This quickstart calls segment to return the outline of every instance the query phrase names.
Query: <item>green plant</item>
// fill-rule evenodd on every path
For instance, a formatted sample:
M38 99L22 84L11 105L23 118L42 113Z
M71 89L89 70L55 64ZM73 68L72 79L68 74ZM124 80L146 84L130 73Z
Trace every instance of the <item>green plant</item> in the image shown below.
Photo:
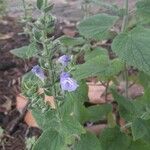
M35 144L32 150L70 150L68 149L81 150L85 149L92 150L119 150L149 150L150 142L150 124L149 85L150 65L149 61L150 53L150 38L149 19L150 15L149 10L150 4L148 0L141 0L136 3L136 12L130 13L128 6L128 0L125 1L125 8L119 9L113 5L112 8L115 8L114 16L106 14L98 14L84 18L77 26L80 36L73 38L63 36L57 39L52 37L55 24L55 19L50 13L53 5L48 5L47 0L37 0L37 8L43 13L34 23L30 23L30 33L31 44L22 48L10 51L17 56L24 58L34 57L38 58L39 65L33 67L32 71L25 74L22 80L22 92L29 100L29 108L36 120L39 127L44 131ZM106 88L106 94L105 99L107 99L108 90L113 96L118 105L117 110L121 118L125 120L126 124L121 127L116 121L113 116L113 104L94 105L89 107L85 106L85 102L88 102L88 91L86 81L87 77L97 77ZM106 119L108 125L99 136L97 136L87 131L84 127L85 122L95 122ZM144 88L144 95L132 101L128 93L129 86L135 82L140 83ZM125 97L117 92L117 83L120 82L120 76L123 76L126 84L125 93ZM129 77L129 71L130 67L138 69L136 76L136 81ZM104 40L112 40L111 47L102 48L98 43ZM118 19L122 20L122 25L120 31L111 30L117 23ZM77 57L84 53L84 64L76 64ZM117 55L110 59L109 55L111 49ZM52 105L47 104L44 99L49 95L49 99ZM57 60L57 53L67 53ZM109 86L110 81L114 84ZM39 89L42 90L39 94ZM122 13L120 16L120 10Z
M6 8L6 2L4 0L0 0L0 16L3 16L5 14Z

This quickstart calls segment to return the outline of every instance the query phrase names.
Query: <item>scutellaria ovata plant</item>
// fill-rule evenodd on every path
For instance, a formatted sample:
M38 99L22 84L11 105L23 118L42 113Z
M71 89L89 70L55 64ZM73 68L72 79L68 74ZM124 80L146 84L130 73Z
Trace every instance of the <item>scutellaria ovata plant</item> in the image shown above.
M129 1L125 0L125 8L119 8L115 5L112 5L105 2L95 1L85 1L90 5L96 4L111 10L112 15L102 13L90 16L90 13L86 13L86 17L77 24L77 28L80 36L72 38L65 35L56 39L53 35L55 28L56 18L52 16L51 12L53 5L49 5L47 0L37 0L37 7L42 13L35 22L27 22L28 34L30 37L30 45L10 51L14 54L23 58L37 57L38 65L33 66L32 70L22 77L22 92L29 100L29 107L38 125L42 130L42 134L34 145L33 150L85 150L83 149L94 150L150 150L150 105L149 97L150 67L150 31L149 27L150 23L150 0L140 0L136 2L134 10L129 11ZM108 103L100 105L91 105L88 101L88 88L86 82L87 77L93 77L100 81L106 88L106 102L108 92L112 94L114 99L112 103ZM94 124L104 120L107 122L107 127L97 136L92 133L87 131L85 127L88 122ZM129 87L135 84L141 84L144 89L143 95L132 100L129 94ZM125 81L124 95L117 91L117 86L122 80ZM45 96L53 97L54 103L53 107L45 102ZM115 111L119 117L123 119L125 123L122 127L114 116ZM84 63L78 64L76 59L80 56L84 56ZM114 103L117 104L116 110L113 109ZM117 24L122 20L122 26ZM130 75L130 71L135 72ZM112 83L110 87L110 82Z

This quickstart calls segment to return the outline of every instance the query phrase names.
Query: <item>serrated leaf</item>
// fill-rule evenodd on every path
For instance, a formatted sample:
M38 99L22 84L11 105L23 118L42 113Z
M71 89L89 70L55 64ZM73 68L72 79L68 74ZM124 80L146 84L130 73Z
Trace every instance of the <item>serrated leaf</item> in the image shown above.
M142 24L143 24L147 23L145 24L150 23L150 1L148 0L140 0L142 1L138 1L136 4L137 10L136 9L137 15L137 16L140 20Z
M63 117L63 122L62 120L59 130L60 128L60 132L66 136L68 136L68 137L72 135L72 136L75 135L79 135L85 133L85 129L83 127L79 122L77 119L72 116L68 116L70 115Z
M57 131L49 129L47 130L45 130L35 144L33 148L33 150L65 150L65 140L61 134Z
M107 50L103 48L95 48L95 49L91 51L86 51L85 49L85 53L84 57L85 61L87 61L94 58L98 56L105 55L105 56L108 55Z
M85 134L81 135L79 142L75 143L74 148L76 150L93 150L94 147L94 150L102 150L101 147L101 145L98 139L94 134L88 132Z
M83 103L86 101L88 101L88 87L85 81L86 80L82 80L78 83L79 85L79 86L76 91L72 92L68 93L70 92L66 93L66 97L72 97L70 98L75 99L80 102Z
M115 102L116 100L119 106L119 112L122 118L123 117L125 120L129 121L133 120L137 115L137 112L135 107L133 103L131 103L133 102L120 95L115 91L113 89L112 92Z
M31 94L31 95L36 92L38 87L42 87L43 83L41 80L30 71L30 72L27 73L23 75L21 83L21 89L24 94L25 92L25 95Z
M91 122L102 120L105 118L106 118L106 117L108 114L109 113L112 111L112 106L109 104L105 104L101 105L97 105L88 107L87 109L89 112L90 116L89 121L93 121Z
M53 128L57 129L59 127L58 120L56 118L56 110L50 110L43 112L41 111L43 110L33 109L32 110L32 114L36 120L36 121L38 125L41 129L45 130L49 128Z
M52 4L50 5L45 8L44 9L45 14L46 13L52 10L54 5L55 4Z
M118 74L123 70L124 65L120 59L116 58L117 59L114 59L110 61L109 62L104 71L100 73L101 80L102 79L107 80L112 77L113 77Z
M106 55L99 55L101 56L97 56L94 58L89 60L83 64L79 65L77 65L76 64L75 69L72 73L74 78L78 80L80 80L88 77L97 76L102 76L104 78L108 78L118 74L122 69L123 64L121 63L119 59L109 60L108 56Z
M138 82L142 85L143 85L144 89L148 88L150 85L150 75L143 73L145 72L140 72L138 76L139 80Z
M144 91L144 95L138 98L134 101L134 106L135 106L138 113L138 117L141 117L141 115L143 119L148 120L150 119L150 98L149 100L150 96L150 92L148 91L150 91L150 87L149 87Z
M10 52L16 56L24 59L28 59L37 55L37 50L35 46L35 44L31 44L28 46L23 46L23 47L11 50Z
M128 64L128 65L133 66L139 69L140 70L150 74L150 60L149 62L150 54L150 37L149 39L150 33L150 29L146 29L142 27L136 27L132 30L124 33L119 34L113 41L112 45L112 49L119 57L121 59Z
M147 135L147 130L145 124L145 123L142 119L139 118L135 119L132 123L132 127L131 125L133 137L134 141L135 140L142 138L146 133Z
M138 140L136 141L132 141L131 145L129 146L128 150L149 150L150 149L150 145L142 141Z
M88 111L83 104L84 103L82 103L75 98L71 96L68 95L65 99L65 100L64 104L60 107L60 111L62 116L66 116L66 115L68 116L69 115L76 118L80 123L84 124L89 119L90 115Z
M108 128L104 129L104 130L100 135L100 140L102 147L103 150L127 150L129 145L130 145L130 141L131 143L130 139L123 133L119 131L121 130L117 127L113 128Z
M102 0L103 1L97 0L90 0L91 3L93 3L98 6L102 6L101 7L106 9L112 14L122 17L125 13L124 9L119 9L119 7L115 4L110 4L110 2L105 2Z
M44 0L37 0L37 8L41 10L41 8L42 8L44 4Z
M147 142L149 143L150 137L149 132L150 134L150 120L144 120L139 118L135 120L134 120L132 124L132 128L131 126L132 130L132 132L134 140L141 139L142 139Z
M91 59L83 64L79 65L76 65L75 67L75 71L72 72L74 78L78 80L79 80L89 77L98 75L101 72L103 72L108 63L108 57L104 55L100 56L98 56L92 59Z
M74 37L65 36L65 35L59 38L59 39L62 44L64 44L64 46L72 47L82 45L86 42L85 41L82 37L72 38Z
M118 18L119 17L113 16L112 16L105 14L99 14L95 15L85 19L82 21L80 23L77 27L79 31L79 33L85 37L86 38L90 39L94 39L98 40L107 39L109 34L109 30L114 24Z

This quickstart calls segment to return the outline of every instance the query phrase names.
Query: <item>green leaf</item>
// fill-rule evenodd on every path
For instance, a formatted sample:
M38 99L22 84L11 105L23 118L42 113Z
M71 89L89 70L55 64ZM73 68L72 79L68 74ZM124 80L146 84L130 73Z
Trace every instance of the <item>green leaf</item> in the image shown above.
M107 116L112 110L112 106L109 104L102 104L104 105L99 105L91 106L87 108L89 112L90 116L89 121L94 121L92 122L102 120L107 117Z
M145 24L150 23L150 1L148 0L140 0L142 1L138 1L136 4L137 10L136 9L137 15L137 16L140 20L142 24L143 24L147 23Z
M51 110L43 112L41 110L33 109L32 108L32 113L34 117L35 118L37 123L41 129L45 131L45 130L49 129L56 130L65 138L66 142L70 142L71 141L67 139L72 138L83 133L85 133L85 129L83 127L79 122L76 117L75 118L73 114L74 113L70 114L66 112L65 113L59 109L58 112L55 110ZM58 114L59 112L59 116Z
M132 122L132 127L131 125L133 137L134 141L135 140L142 138L147 132L147 130L145 126L145 123L142 119L138 118L136 119Z
M108 56L102 55L100 56L98 56L92 59L91 59L83 64L79 65L76 65L75 67L75 71L72 72L74 78L77 80L85 79L85 78L98 75L99 73L104 71L108 63Z
M88 101L88 87L85 81L86 80L80 80L82 81L78 82L79 86L76 91L72 92L67 92L66 95L65 99L75 99L75 100L80 102L83 103L86 101Z
M109 60L108 56L103 54L99 56L97 56L94 58L92 58L83 64L79 65L77 65L75 66L75 70L72 72L73 76L76 80L80 80L88 77L97 76L102 76L104 78L108 78L118 74L122 69L123 65L119 59Z
M77 150L93 150L94 147L94 150L102 150L101 145L98 139L94 134L88 132L85 134L81 135L80 139L76 144L75 142L74 149Z
M88 111L83 104L84 103L82 103L77 99L75 98L77 97L72 97L69 93L69 96L67 93L64 104L60 107L60 111L62 116L71 115L71 116L76 118L80 123L84 124L89 119L90 115Z
M100 140L102 147L103 150L128 150L128 146L129 146L131 141L130 140L124 133L120 132L120 129L117 127L113 128L108 128L104 129L104 130L100 135Z
M64 35L65 36L63 36L59 38L60 42L64 44L64 46L72 47L82 45L86 42L85 41L82 37L79 37L75 38Z
M132 30L124 33L119 34L113 41L112 45L112 49L119 57L121 59L128 64L128 65L133 66L139 69L140 70L150 74L150 60L149 62L150 54L150 50L149 52L150 46L150 37L149 39L150 33L150 29L146 29L142 27L136 27Z
M41 80L30 71L30 72L27 73L23 75L21 83L21 89L24 94L26 95L30 94L28 95L32 94L31 95L37 91L37 87L38 88L42 87L43 83Z
M141 139L141 138L145 141L149 142L150 138L150 133L149 135L150 131L150 120L145 120L138 118L134 120L132 124L132 128L131 126L132 130L132 132L134 140Z
M102 81L103 78L103 80L107 80L111 78L120 73L123 69L124 65L120 59L116 58L117 59L114 59L108 62L108 64L103 72L100 73L100 77Z
M41 10L44 4L44 0L37 0L37 8Z
M107 50L103 48L95 48L95 49L91 51L86 51L85 49L85 53L84 57L85 61L89 61L89 60L94 58L98 56L105 55L105 56L108 55Z
M143 85L143 86L146 90L149 86L150 88L150 76L149 75L144 73L145 72L140 72L138 76L139 80L138 82L142 85Z
M65 147L66 147L65 144L65 140L61 134L57 131L49 129L47 130L45 130L35 144L35 147L34 145L33 150L66 150Z
M50 128L57 129L59 126L58 121L56 117L56 110L50 110L43 112L41 111L43 110L36 109L32 109L32 114L34 117L39 127L44 130Z
M24 59L28 59L37 55L37 50L35 44L31 44L28 46L23 46L23 47L11 50L10 52L16 56Z
M119 106L119 112L121 116L122 117L126 120L129 121L133 120L137 115L137 112L135 107L133 103L133 102L118 94L116 91L112 90L112 92L115 102L116 100Z
M150 98L149 100L150 96L150 92L148 91L150 91L150 87L149 86L146 90L145 88L144 95L138 98L134 101L134 106L135 106L138 113L138 117L141 117L141 115L143 119L148 120L150 119Z
M140 140L136 141L132 141L132 142L129 148L127 149L130 150L149 150L150 149L150 145L142 141L138 141Z
M73 136L75 135L79 135L85 133L85 129L83 127L79 122L77 119L72 116L68 116L70 115L63 117L63 120L60 125L59 131L64 135L67 137Z
M79 33L85 37L86 38L90 39L94 39L98 40L107 39L109 34L109 30L114 24L118 18L119 17L113 16L112 16L105 14L99 14L95 15L85 19L82 21L80 23L77 27L79 31Z
M46 13L52 10L54 5L55 4L52 4L50 5L45 8L44 9L45 14Z

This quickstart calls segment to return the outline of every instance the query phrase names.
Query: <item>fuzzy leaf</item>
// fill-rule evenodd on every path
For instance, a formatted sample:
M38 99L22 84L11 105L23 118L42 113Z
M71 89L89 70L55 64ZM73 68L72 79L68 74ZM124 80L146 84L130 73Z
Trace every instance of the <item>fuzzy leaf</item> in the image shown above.
M145 143L145 142L137 140L138 141L132 141L132 142L129 148L127 149L130 150L149 150L150 146L150 145Z
M108 78L112 76L117 75L121 70L123 65L122 64L119 59L109 60L108 56L103 54L98 56L97 56L94 58L89 60L83 64L79 65L76 65L75 67L75 71L72 72L73 75L75 79L80 80L88 77L97 76L102 76L104 78Z
M100 140L102 147L103 150L127 150L129 145L130 145L130 139L123 133L119 131L121 130L117 127L113 128L106 128L100 135Z
M41 10L41 8L42 8L44 4L44 0L37 0L37 8Z
M85 134L81 135L81 137L78 143L75 143L75 147L74 145L75 150L93 150L94 147L94 150L102 150L101 147L101 145L98 139L94 134L88 132Z
M143 73L145 72L140 72L138 78L139 76L139 81L138 81L142 86L143 84L143 86L146 90L149 86L150 88L150 75Z
M43 112L40 110L36 109L32 109L32 113L34 117L35 118L37 123L41 129L45 130L51 127L52 128L53 128L57 129L59 125L58 126L58 122L56 118L56 112L55 110L51 110L44 112Z
M143 24L148 23L150 23L150 1L148 0L140 0L142 1L138 1L136 4L137 10L137 16L140 20L142 24L145 23Z
M124 33L119 34L113 41L112 46L113 51L118 55L120 59L121 59L128 64L128 65L133 66L139 69L140 70L150 74L150 60L149 62L150 55L150 37L149 39L150 33L150 29L146 29L142 27L137 27L132 30Z
M147 133L147 129L146 129L144 121L142 119L138 118L139 119L135 119L132 123L132 132L134 140L140 139L141 138Z
M119 106L119 110L121 117L122 117L128 121L130 121L134 119L137 115L137 112L135 107L133 103L131 103L133 102L120 95L115 91L112 90L112 92L115 102L116 100Z
M88 112L89 110L90 117L88 121L94 121L92 122L102 120L105 118L106 118L106 117L108 114L109 113L112 111L112 106L109 104L104 104L102 105L97 105L88 107Z
M28 59L37 55L37 50L35 46L35 44L31 44L28 46L23 46L23 47L11 50L10 52L16 56L24 59Z
M35 147L34 145L33 150L65 150L65 140L61 134L57 131L49 129L47 130L45 130L35 144Z
M103 48L95 48L95 49L91 51L91 50L86 51L85 49L85 53L84 57L85 61L89 61L89 60L94 58L98 56L104 55L108 55L107 52L107 50Z
M107 39L109 34L109 30L114 24L118 18L119 17L112 16L105 14L98 14L96 15L95 15L85 19L86 20L81 21L77 28L78 28L80 34L84 36L86 38L90 39L94 39L98 40Z
M71 117L68 113L68 116L63 117L63 120L60 125L59 131L64 135L67 137L69 137L75 135L79 135L85 133L85 129L83 127L79 122L77 119L72 116Z
M71 115L71 116L76 118L79 122L83 124L87 121L88 121L88 120L90 116L89 112L81 102L76 99L77 98L70 96L72 95L68 95L65 100L64 104L60 107L60 111L62 115L62 116Z
M72 47L82 45L86 42L85 41L82 37L79 37L75 38L67 36L63 36L59 38L60 42L64 44L64 46L69 46L67 47L71 46Z
M26 95L33 95L33 93L34 93L38 90L36 89L42 87L43 83L41 80L30 71L30 72L27 73L23 75L21 83L21 87L22 93L24 93Z

